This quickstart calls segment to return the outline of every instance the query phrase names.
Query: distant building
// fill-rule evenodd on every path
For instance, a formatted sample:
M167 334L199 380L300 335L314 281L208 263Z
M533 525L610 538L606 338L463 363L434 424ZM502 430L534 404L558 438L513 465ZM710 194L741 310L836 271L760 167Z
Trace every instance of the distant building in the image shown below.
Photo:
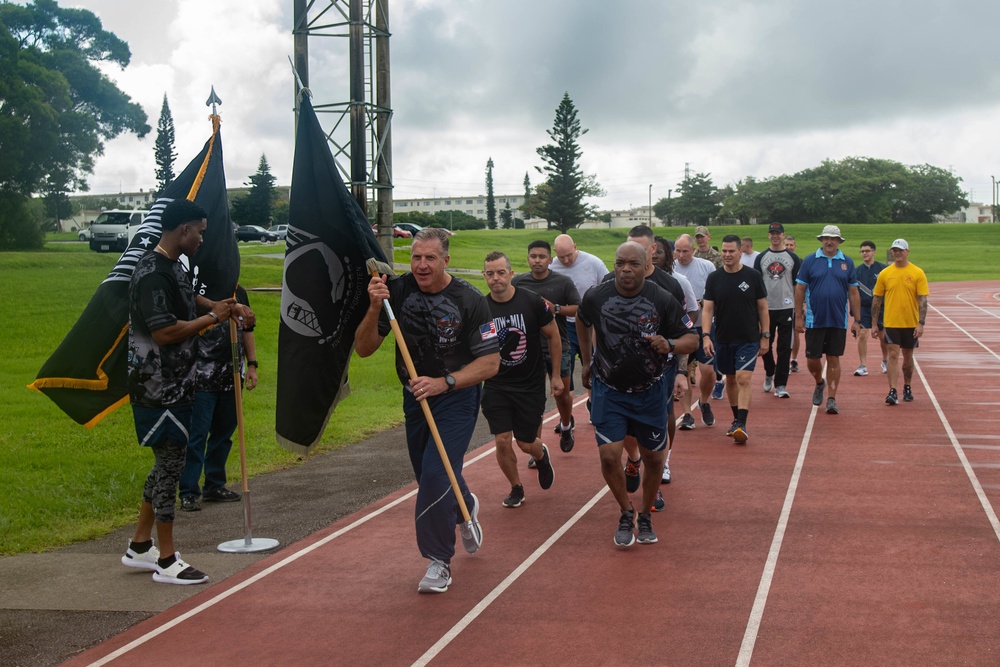
M426 198L407 198L393 199L393 213L423 212L432 215L438 212L449 211L460 211L481 220L486 220L486 195L477 195L473 196L457 196ZM524 202L524 195L493 195L498 219L501 211L505 209L508 203L515 217L523 217L518 215L520 207Z
M966 207L952 213L935 216L935 220L939 222L952 223L990 223L995 222L991 206L981 203L972 202Z

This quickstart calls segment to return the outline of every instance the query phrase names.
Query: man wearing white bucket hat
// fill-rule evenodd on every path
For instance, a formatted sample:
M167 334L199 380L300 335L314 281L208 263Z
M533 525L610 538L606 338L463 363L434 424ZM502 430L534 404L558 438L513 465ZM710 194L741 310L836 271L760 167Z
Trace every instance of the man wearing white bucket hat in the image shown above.
M903 391L903 402L914 401L910 385L913 371L913 351L923 333L928 306L929 287L923 270L908 262L909 250L907 241L901 238L895 240L891 247L894 262L880 273L873 291L872 312L875 319L884 308L884 335L888 350L887 372L890 390L885 402L889 405L898 405L897 383L899 372L899 358L902 351ZM873 328L873 337L877 338L879 334L877 328Z
M796 279L795 306L795 330L805 335L807 367L817 383L812 397L814 406L822 405L824 390L829 391L825 409L828 414L838 414L836 395L841 374L840 361L846 346L846 332L852 317L854 321L850 326L853 335L857 337L860 315L860 295L853 261L838 248L845 239L837 226L827 224L817 238L822 244L816 252L805 256ZM824 379L822 361L825 354L827 363L826 376Z

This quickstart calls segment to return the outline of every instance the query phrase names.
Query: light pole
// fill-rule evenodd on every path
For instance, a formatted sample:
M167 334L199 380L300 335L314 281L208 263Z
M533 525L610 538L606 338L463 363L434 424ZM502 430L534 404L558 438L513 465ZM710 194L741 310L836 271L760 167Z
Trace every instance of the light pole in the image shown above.
M997 214L997 183L995 177L991 174L992 187L992 191L993 199L992 197L991 216L991 222L996 222Z
M653 185L651 183L649 186L649 207L648 216L649 222L648 226L651 227L653 226L652 221L652 212L651 193Z

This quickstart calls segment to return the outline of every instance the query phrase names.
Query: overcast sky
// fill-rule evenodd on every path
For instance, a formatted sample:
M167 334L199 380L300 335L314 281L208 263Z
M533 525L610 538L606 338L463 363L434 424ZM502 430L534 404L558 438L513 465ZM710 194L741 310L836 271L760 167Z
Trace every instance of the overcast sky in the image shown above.
M549 0L389 0L395 198L483 194L486 159L493 157L496 194L520 194L525 171L535 185L542 180L536 148L545 143L563 92L568 92L588 133L581 138L583 171L595 174L608 195L593 202L604 209L646 205L651 184L654 203L676 187L686 167L710 174L719 187L750 175L759 179L816 166L824 159L867 156L952 169L975 200L991 204L991 174L1000 177L994 154L1000 141L1000 67L993 53L991 30L1000 23L1000 3L995 0L844 0L822 3L809 0L642 0L557 2ZM279 184L290 183L293 145L291 0L62 0L61 5L88 8L132 48L131 66L108 71L122 89L145 108L153 131L143 141L129 135L109 143L90 180L93 193L117 193L155 186L153 145L163 94L167 94L175 122L179 172L198 151L211 132L204 103L213 84L221 100L227 177L231 187L244 183L265 153ZM348 101L346 39L313 37L310 41L311 86L316 104ZM313 15L328 4L315 0Z

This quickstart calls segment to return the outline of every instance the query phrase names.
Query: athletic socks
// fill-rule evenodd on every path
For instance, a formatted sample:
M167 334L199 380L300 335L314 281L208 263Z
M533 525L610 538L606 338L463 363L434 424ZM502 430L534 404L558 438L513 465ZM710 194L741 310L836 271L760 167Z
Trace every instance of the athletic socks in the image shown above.
M731 406L731 408L734 418L738 420L738 407L736 406Z
M153 545L152 539L140 542L136 541L130 541L129 547L134 553L139 554L147 553L151 549Z
M567 432L571 430L572 429L572 425L571 423L569 424L560 424L561 431L563 432Z
M159 558L157 562L158 566L162 569L166 569L173 565L176 561L176 555L171 553L168 557L164 558Z
M748 409L741 409L736 411L736 418L741 424L746 425L748 416Z

